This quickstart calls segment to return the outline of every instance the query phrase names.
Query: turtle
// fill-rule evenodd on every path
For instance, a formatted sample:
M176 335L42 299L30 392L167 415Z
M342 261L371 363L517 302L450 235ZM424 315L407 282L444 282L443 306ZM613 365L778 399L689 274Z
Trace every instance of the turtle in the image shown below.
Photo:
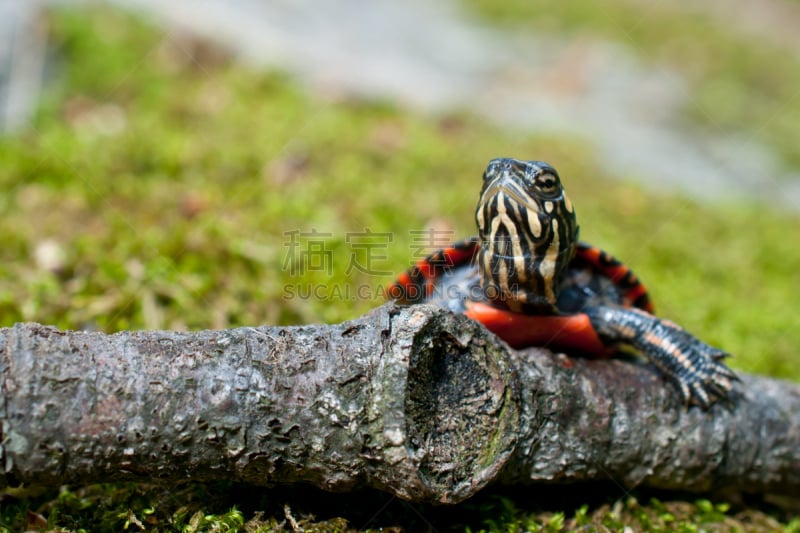
M387 297L402 305L429 303L466 315L482 324L513 348L536 346L594 356L607 356L619 351L632 350L645 357L676 385L686 407L693 405L706 409L719 400L727 398L738 376L723 362L729 353L703 342L672 321L655 316L653 304L644 285L630 268L605 251L579 240L579 228L574 207L566 193L556 168L542 161L498 158L490 161L485 170L475 216L479 234L439 250L420 260L386 289Z

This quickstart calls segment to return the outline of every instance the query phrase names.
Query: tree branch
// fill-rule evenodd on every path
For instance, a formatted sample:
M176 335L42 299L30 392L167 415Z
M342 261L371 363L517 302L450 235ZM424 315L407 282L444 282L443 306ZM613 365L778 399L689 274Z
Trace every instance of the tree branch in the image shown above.
M746 375L734 390L730 405L716 405L709 411L683 408L678 393L651 369L627 361L570 359L538 348L515 352L468 318L426 305L402 309L388 304L356 320L336 325L244 328L186 333L157 331L116 333L66 332L32 323L0 329L0 427L2 431L0 484L55 484L126 480L234 480L260 485L302 482L337 492L368 485L416 501L459 502L491 482L516 483L571 482L611 478L627 485L644 484L672 489L705 490L720 487L787 493L800 491L800 386Z

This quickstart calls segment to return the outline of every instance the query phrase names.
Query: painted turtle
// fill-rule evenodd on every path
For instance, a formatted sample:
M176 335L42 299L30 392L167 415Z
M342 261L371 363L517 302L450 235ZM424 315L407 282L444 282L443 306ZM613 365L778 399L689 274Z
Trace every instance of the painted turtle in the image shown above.
M696 404L704 408L725 397L737 377L723 362L728 353L704 343L674 323L653 315L653 308L645 288L630 269L602 250L578 241L579 230L574 209L554 168L543 162L500 158L490 161L485 172L476 214L479 236L458 242L421 260L387 289L387 295L401 304L433 303L467 315L483 324L513 347L544 346L558 350L577 351L596 356L612 353L619 345L631 347L645 356L676 384L686 404Z

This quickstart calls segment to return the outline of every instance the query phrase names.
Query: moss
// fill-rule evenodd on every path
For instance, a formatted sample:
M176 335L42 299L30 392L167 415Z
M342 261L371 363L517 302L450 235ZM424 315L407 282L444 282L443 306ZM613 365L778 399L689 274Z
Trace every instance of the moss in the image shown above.
M465 112L437 118L419 116L385 102L346 100L334 103L305 92L283 74L249 72L206 43L167 35L121 13L103 9L90 12L58 12L51 19L60 73L31 129L0 141L0 240L0 324L34 320L67 328L126 329L149 328L192 329L342 320L361 314L382 300L377 288L433 247L412 230L437 229L459 238L474 233L472 213L482 169L488 159L500 155L545 159L558 167L576 204L584 237L626 259L650 287L660 310L704 338L735 353L734 367L800 380L800 369L791 362L800 343L794 280L800 268L799 217L752 204L708 206L677 197L651 195L638 187L610 180L589 148L576 139L498 131ZM4 493L0 526L17 531L40 514L49 528L100 530L138 529L137 521L152 530L278 530L287 523L283 494L222 487L193 486L171 491L135 485L113 485L41 493ZM453 524L512 530L540 525L553 530L575 528L583 519L595 524L642 524L642 511L653 524L660 508L653 503L615 514L587 493L591 506L581 513L542 499L511 500L513 510L490 504L491 493L454 510L429 511L395 502L397 509L374 518L377 509L392 508L385 500L325 497L337 509L324 517L302 495L292 500L310 511L296 517L305 526L328 531L404 524L410 531L433 519L440 529ZM679 530L709 513L692 503L678 502L685 515L668 506L661 517L665 530ZM582 3L569 14L588 26L591 10ZM369 262L364 273L350 261ZM573 4L549 3L553 11ZM290 247L292 235L298 237L299 249ZM594 22L605 32L602 16Z

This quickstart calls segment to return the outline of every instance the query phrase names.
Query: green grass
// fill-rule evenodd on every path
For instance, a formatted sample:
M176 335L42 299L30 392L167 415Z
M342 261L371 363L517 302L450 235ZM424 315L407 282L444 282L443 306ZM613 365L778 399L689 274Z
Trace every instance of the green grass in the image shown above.
M65 12L52 17L52 30L60 61L55 82L32 128L0 142L0 325L26 321L107 331L147 328L193 329L344 320L359 315L382 301L377 291L422 252L413 230L452 228L454 238L474 233L473 211L482 170L488 159L502 155L548 160L559 169L577 208L584 238L611 251L633 266L650 288L660 312L681 323L706 340L735 353L735 368L800 380L796 358L800 340L795 284L800 265L800 218L753 204L707 206L679 197L649 193L634 185L611 180L588 147L573 139L498 131L465 112L434 118L416 115L387 102L332 100L306 92L282 74L250 72L205 43L167 36L117 12L102 10L89 13ZM0 514L0 526L21 529L27 509L39 513L51 528L102 530L138 529L137 523L164 531L236 529L243 520L251 530L276 528L285 518L283 494L239 489L189 486L177 492L139 485L111 485L36 493L7 491ZM536 524L556 531L583 523L640 526L660 519L664 530L685 530L698 519L741 520L740 512L757 512L682 501L640 504L621 495L584 502L530 504L544 500L488 494L454 511L424 510L440 527L467 512L472 530L517 531ZM350 528L421 524L413 509L396 502L396 510L369 523L370 515L347 514ZM344 516L322 514L301 495L291 500L299 521L328 531L344 529ZM372 237L372 271L347 270L353 259L365 264L364 231L392 235ZM288 257L291 231L330 233L324 237L302 237L294 257ZM323 287L317 298L286 297L310 286ZM319 270L304 259L329 257Z

